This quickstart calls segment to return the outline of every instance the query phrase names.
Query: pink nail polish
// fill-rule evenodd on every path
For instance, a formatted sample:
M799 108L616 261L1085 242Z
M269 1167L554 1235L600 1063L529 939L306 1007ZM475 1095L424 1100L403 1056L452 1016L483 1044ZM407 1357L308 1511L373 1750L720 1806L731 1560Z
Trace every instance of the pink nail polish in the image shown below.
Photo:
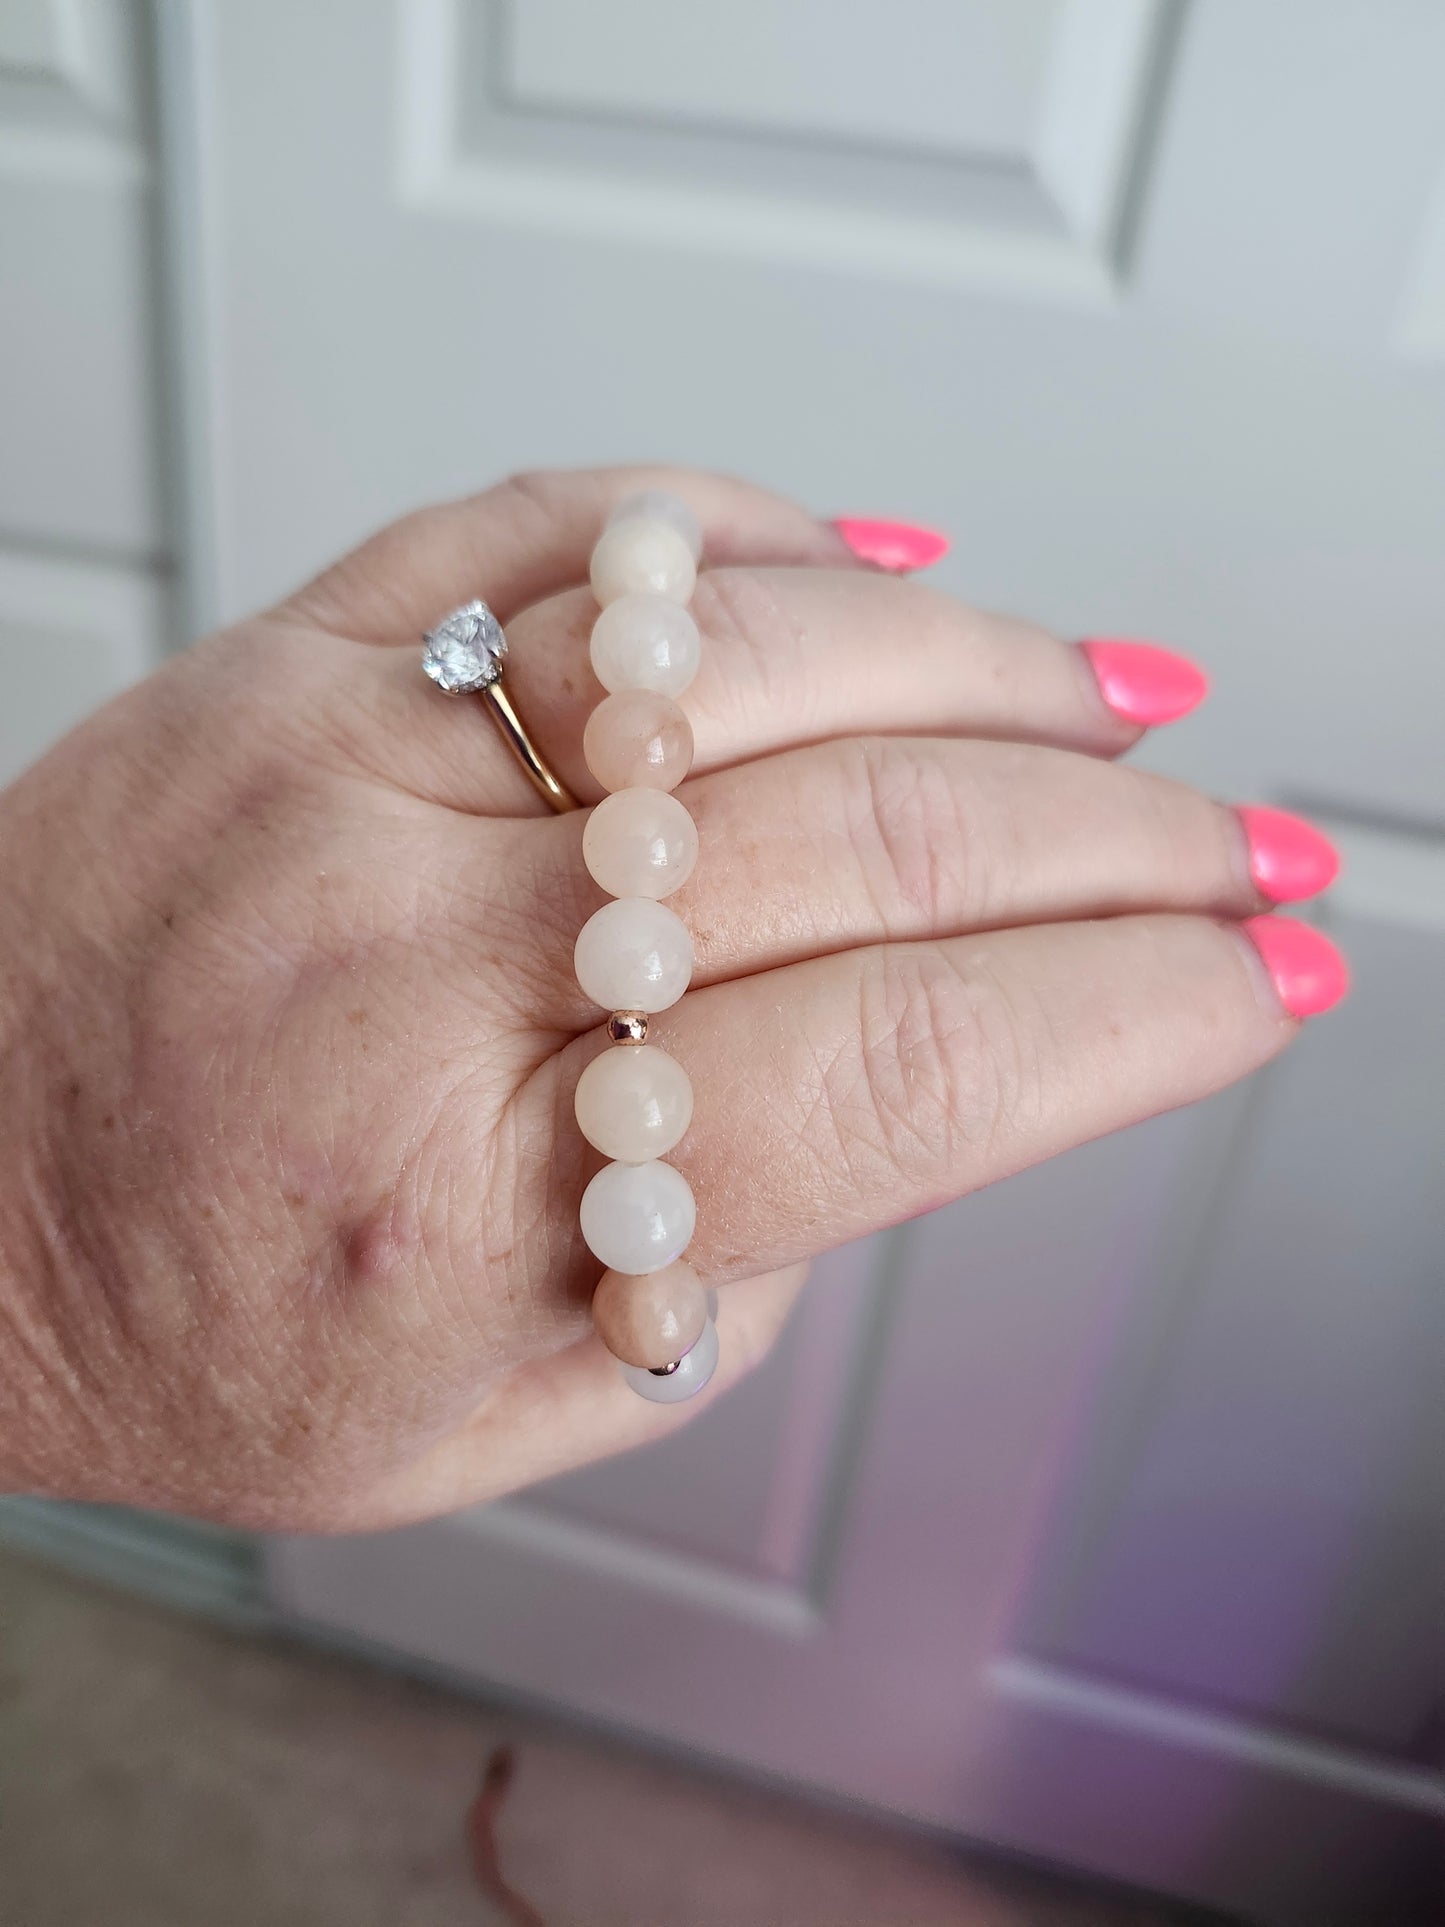
M1306 820L1285 811L1263 806L1241 806L1235 811L1243 824L1248 842L1250 875L1262 895L1278 904L1309 898L1326 889L1340 871L1339 854L1326 836Z
M1322 933L1299 921L1274 915L1262 915L1246 920L1241 927L1261 958L1284 1008L1292 1017L1303 1018L1322 1013L1341 1001L1349 987L1349 969L1342 955Z
M833 525L856 556L890 572L907 572L925 568L937 562L949 551L950 543L946 536L922 527L894 521L839 516Z
M1104 701L1117 714L1131 722L1151 727L1177 720L1195 708L1209 692L1207 675L1190 660L1151 643L1120 639L1089 639L1080 644L1095 674Z

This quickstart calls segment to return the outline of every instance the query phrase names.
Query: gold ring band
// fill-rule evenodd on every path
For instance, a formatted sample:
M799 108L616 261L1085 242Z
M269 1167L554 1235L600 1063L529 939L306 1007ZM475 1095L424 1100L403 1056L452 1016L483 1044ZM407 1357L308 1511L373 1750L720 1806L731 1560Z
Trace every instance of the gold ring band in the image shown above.
M553 773L528 733L503 685L503 678L499 675L488 686L477 692L480 700L488 705L505 741L535 790L554 811L563 814L578 807L577 801Z
M475 694L485 701L507 745L531 784L551 809L562 814L579 806L551 769L527 731L502 683L507 644L501 625L484 600L476 599L454 610L423 637L422 666L428 677L448 696Z

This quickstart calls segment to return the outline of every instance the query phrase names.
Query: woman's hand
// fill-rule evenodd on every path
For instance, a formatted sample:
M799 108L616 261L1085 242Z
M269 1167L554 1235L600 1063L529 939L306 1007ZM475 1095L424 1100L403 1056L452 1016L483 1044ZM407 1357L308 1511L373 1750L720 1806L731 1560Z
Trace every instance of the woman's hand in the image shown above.
M1249 939L1281 830L1111 760L1137 738L1131 703L1079 648L857 564L835 529L757 491L706 475L622 472L528 478L393 526L285 605L192 649L74 733L0 799L0 1013L6 1104L0 1177L0 1476L13 1488L175 1509L266 1528L374 1528L485 1498L671 1428L691 1410L638 1401L588 1328L596 1265L577 1235L577 1199L595 1163L572 1119L572 1088L602 1035L572 976L572 941L602 897L582 865L582 816L547 817L478 704L443 701L419 670L418 632L478 593L509 626L508 688L565 783L594 801L580 740L593 703L585 558L615 499L641 486L673 487L703 519L708 563L693 606L710 646L688 699L698 759L680 794L699 825L702 858L673 903L696 937L695 988L652 1032L689 1070L698 1098L694 1127L673 1156L699 1200L692 1262L722 1292L720 1392L768 1347L813 1253L947 1201L1085 1139L1211 1092L1269 1059L1344 980L1323 940L1273 923ZM1303 883L1328 880L1322 843Z

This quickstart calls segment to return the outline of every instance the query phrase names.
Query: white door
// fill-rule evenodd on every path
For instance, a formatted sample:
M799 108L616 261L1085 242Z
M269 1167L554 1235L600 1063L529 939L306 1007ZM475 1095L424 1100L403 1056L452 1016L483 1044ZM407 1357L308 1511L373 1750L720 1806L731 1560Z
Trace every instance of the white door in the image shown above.
M1158 635L1212 665L1217 697L1149 757L1228 796L1306 804L1338 828L1352 867L1329 910L1357 964L1356 998L1249 1089L1082 1152L828 1263L770 1366L679 1440L482 1511L380 1538L274 1546L275 1596L309 1618L663 1739L1033 1852L1284 1921L1425 1920L1445 1805L1441 1374L1445 716L1445 8L1415 0L767 0L408 0L177 2L161 10L175 239L199 602L227 616L272 595L393 512L523 466L656 454L751 472L826 509L915 515L955 534L946 580L967 596L1083 632Z

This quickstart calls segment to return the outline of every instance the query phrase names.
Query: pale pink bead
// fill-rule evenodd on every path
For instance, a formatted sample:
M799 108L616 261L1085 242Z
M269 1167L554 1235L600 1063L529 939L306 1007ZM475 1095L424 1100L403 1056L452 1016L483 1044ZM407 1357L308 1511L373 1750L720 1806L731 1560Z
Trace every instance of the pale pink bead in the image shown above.
M698 1342L708 1318L706 1294L692 1266L682 1259L648 1276L638 1277L609 1270L602 1275L592 1302L594 1325L605 1347L623 1363L651 1371L679 1360Z
M577 1084L574 1101L577 1122L586 1140L607 1157L623 1163L639 1163L668 1154L686 1134L693 1112L693 1092L687 1072L676 1060L655 1045L613 1047L603 1052L585 1068Z
M602 611L594 625L590 641L590 659L597 678L607 690L648 689L673 697L680 695L694 679L701 660L701 637L690 612L664 597L644 592L623 596Z
M692 872L698 856L698 833L689 812L674 796L654 789L627 789L605 798L590 812L583 834L583 857L589 871L601 888L616 897L664 898L676 891Z
M694 961L691 937L682 921L666 905L643 898L626 898L604 905L583 925L574 950L574 965L578 982L585 995L606 1010L657 1013L677 1002L688 986Z
M604 531L592 553L590 576L595 599L605 608L624 595L649 592L683 604L691 597L696 581L696 562L687 537L668 521L639 515L616 522Z
M687 775L694 753L693 732L685 714L671 698L650 689L628 689L609 696L593 710L584 728L583 751L588 768L605 791L614 792L633 787L672 791Z
M696 515L686 502L669 491L650 489L636 492L621 500L608 518L608 527L640 517L666 522L678 531L687 542L695 562L700 560L704 544L703 531Z

